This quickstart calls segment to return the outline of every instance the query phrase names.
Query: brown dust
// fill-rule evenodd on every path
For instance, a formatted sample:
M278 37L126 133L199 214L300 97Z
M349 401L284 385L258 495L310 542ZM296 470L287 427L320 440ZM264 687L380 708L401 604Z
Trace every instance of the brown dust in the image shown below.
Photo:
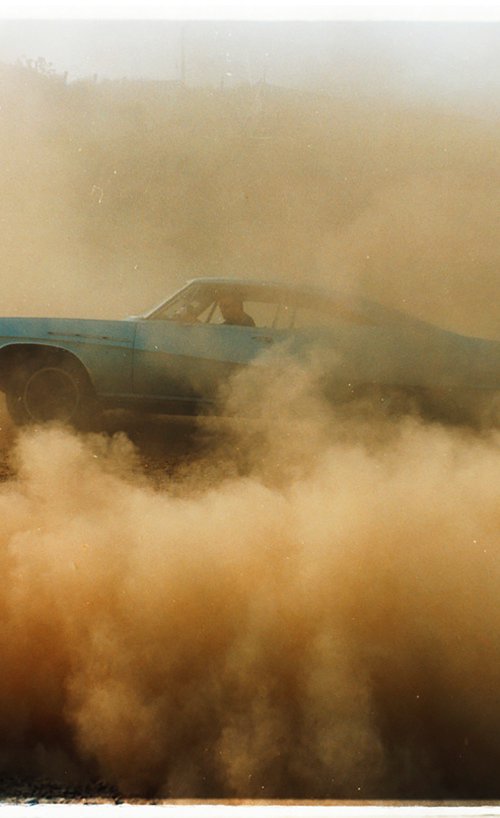
M464 428L424 422L414 413L401 418L333 412L313 393L306 373L288 372L262 390L246 377L237 378L226 396L232 410L257 404L254 420L162 425L152 421L101 435L78 435L57 426L17 432L2 418L4 478L0 486L0 765L3 775L39 776L76 783L102 779L126 795L148 797L499 798L500 581L500 438L495 427ZM410 108L379 97L376 104L360 95L348 101L260 86L225 91L126 83L73 82L17 66L1 66L1 183L2 313L117 317L147 309L192 275L218 274L322 283L362 293L458 331L498 338L498 123L423 104Z
M16 433L7 477L0 488L2 581L0 756L5 773L35 775L78 782L93 778L107 781L125 795L148 797L319 797L324 798L485 797L495 792L499 711L496 692L500 678L500 625L497 602L500 564L498 493L500 439L495 431L481 433L424 424L415 417L325 427L302 419L284 417L273 423L260 420L213 431L201 422L192 435L205 441L196 453L186 437L177 469L148 472L142 455L125 434L80 436L58 427Z

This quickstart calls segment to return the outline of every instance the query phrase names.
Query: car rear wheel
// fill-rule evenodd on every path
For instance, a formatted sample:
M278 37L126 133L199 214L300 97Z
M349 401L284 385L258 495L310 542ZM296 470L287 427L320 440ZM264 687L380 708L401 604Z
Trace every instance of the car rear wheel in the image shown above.
M77 364L68 359L49 358L43 359L34 359L26 361L17 368L10 379L6 393L7 408L14 422L19 425L37 424L53 421L69 424L78 428L89 428L96 413L96 404L90 383L84 370Z

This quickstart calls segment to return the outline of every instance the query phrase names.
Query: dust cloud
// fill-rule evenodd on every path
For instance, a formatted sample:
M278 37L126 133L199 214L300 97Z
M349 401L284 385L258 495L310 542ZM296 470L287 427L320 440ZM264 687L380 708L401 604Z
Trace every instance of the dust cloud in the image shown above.
M479 432L424 423L416 416L348 420L323 411L305 376L290 396L293 406L308 403L313 421L284 410L278 422L259 418L210 433L201 423L197 435L211 434L210 444L179 471L148 473L139 450L124 433L80 436L56 426L13 434L9 473L0 488L1 619L0 758L4 775L43 776L76 784L100 778L128 797L401 798L498 797L500 632L497 598L500 578L498 497L500 436L493 430ZM248 396L242 375L233 387L233 407Z
M0 765L3 775L43 776L75 783L103 779L129 797L498 798L500 646L499 433L493 428L424 423L414 411L401 418L326 408L304 372L287 370L262 388L241 375L225 395L231 412L260 401L253 420L198 424L187 436L179 426L167 437L175 451L151 459L143 455L164 444L165 426L147 445L129 432L82 436L57 427L17 432L2 420L3 480L0 485L0 656ZM498 338L498 123L440 108L355 96L349 101L260 85L228 91L129 81L67 83L43 65L2 66L0 144L6 162L1 171L2 313L107 316L139 313L192 275L219 274L318 282L359 292L460 331Z
M0 182L5 193L0 203L3 314L33 313L117 318L149 309L187 279L199 275L221 275L316 282L359 292L458 331L500 338L497 304L499 257L497 234L498 190L497 114L474 116L448 103L402 102L380 92L374 100L360 86L349 99L318 92L295 91L261 83L230 89L191 87L169 82L84 80L69 83L42 60L20 66L0 65L0 147L7 160L0 170Z

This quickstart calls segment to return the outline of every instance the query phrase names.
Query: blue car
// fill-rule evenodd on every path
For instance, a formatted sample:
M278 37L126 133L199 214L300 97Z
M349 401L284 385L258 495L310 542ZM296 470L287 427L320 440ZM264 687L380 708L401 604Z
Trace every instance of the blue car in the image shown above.
M308 287L222 278L201 278L193 280L150 312L118 321L53 318L0 318L0 388L5 392L8 409L15 424L26 424L57 420L83 427L104 408L130 408L159 413L190 414L223 412L219 394L233 372L245 366L264 366L289 356L308 365L313 358L321 361L324 389L332 400L341 400L373 388L389 394L394 390L421 393L490 395L500 389L500 342L456 334L368 300Z

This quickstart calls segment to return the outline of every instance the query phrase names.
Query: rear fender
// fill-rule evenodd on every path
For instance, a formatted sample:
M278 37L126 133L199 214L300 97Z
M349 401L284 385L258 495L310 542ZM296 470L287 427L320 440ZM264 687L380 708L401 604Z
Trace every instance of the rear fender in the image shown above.
M89 385L93 388L92 380L87 369L77 355L63 348L48 344L23 343L25 344L8 344L0 349L0 390L5 392L9 384L23 368L27 361L40 360L39 362L69 360L81 370Z

